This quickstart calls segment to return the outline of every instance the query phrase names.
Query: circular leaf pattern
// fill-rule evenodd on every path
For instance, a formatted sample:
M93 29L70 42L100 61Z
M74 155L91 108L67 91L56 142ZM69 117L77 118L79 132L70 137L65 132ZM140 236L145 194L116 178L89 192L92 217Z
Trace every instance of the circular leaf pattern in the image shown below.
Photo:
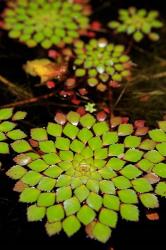
M157 33L153 32L153 29L161 28L163 26L162 22L157 19L159 13L158 12L153 10L148 12L144 9L138 9L138 11L135 7L131 7L127 9L123 9L119 10L119 21L112 21L108 23L108 26L113 29L118 33L126 33L133 36L133 38L136 42L140 42L144 37L146 35L148 36L150 40L155 41L159 40L159 36Z
M130 71L127 69L130 64L130 58L124 53L125 47L122 45L115 45L107 42L105 38L99 39L92 39L86 44L82 41L75 42L75 50L74 48L76 58L74 62L74 66L73 67L75 71L75 76L79 78L82 77L87 77L87 84L92 87L96 86L98 90L102 91L106 90L107 86L106 84L111 80L119 82L124 78L130 75Z
M18 39L25 44L30 47L34 47L38 44L41 44L42 47L47 49L54 45L60 45L63 41L63 43L68 44L72 43L74 39L78 38L82 30L87 28L89 23L88 15L90 11L89 5L82 3L76 3L73 1L55 0L35 0L37 1L29 0L17 0L14 2L9 1L8 8L4 12L4 28L9 31L9 37Z
M117 227L119 213L123 219L131 221L139 221L139 201L147 208L157 208L159 205L157 195L166 196L166 187L165 183L166 171L165 157L160 145L166 141L163 141L163 133L166 133L161 127L156 130L150 130L149 135L137 136L137 127L128 123L124 123L116 118L112 118L110 124L106 121L98 121L95 116L87 113L82 116L74 112L69 112L66 116L66 120L62 125L60 121L55 123L49 123L46 128L33 128L31 131L31 139L36 142L35 147L33 151L29 148L14 158L16 165L9 169L6 174L13 179L17 180L16 187L19 182L23 184L19 200L28 204L27 215L29 221L37 221L45 218L45 227L48 235L53 235L63 230L70 237L79 230L82 224L85 226L86 232L89 236L105 243L110 237L113 229ZM147 138L150 145L152 139L154 148L149 150L149 147L142 149L141 145ZM154 161L154 152L157 152L157 160ZM162 131L162 142L159 140ZM18 148L12 147L18 153Z

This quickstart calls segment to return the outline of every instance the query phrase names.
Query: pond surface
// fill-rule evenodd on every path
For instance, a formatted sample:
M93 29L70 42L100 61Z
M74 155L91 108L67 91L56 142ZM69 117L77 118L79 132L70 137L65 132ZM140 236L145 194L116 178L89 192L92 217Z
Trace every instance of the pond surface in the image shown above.
M69 240L63 233L50 239L46 234L41 223L28 223L26 219L26 206L18 202L18 194L12 191L14 183L9 178L4 175L5 170L9 168L11 160L10 158L8 162L4 161L4 165L0 174L0 249L6 249L6 245L23 247L26 245L33 246L37 249L43 247L47 249L53 248L58 250L63 249L73 249L112 250L111 246L116 250L133 250L137 248L150 250L153 249L160 250L165 249L166 207L166 202L164 198L160 200L160 207L157 211L161 217L158 221L148 221L144 213L141 214L141 218L139 223L131 223L120 220L117 228L113 232L112 238L105 244L89 239L85 236L84 230L82 230ZM155 43L151 43L147 41L133 46L130 56L136 65L133 70L135 77L131 84L120 90L116 89L114 94L112 108L115 114L130 117L131 121L138 119L145 119L150 126L155 126L158 120L166 119L166 25L161 32L161 39ZM39 57L44 57L48 54L39 47L33 49L29 49L24 45L9 39L6 32L1 30L0 33L0 75L25 89L29 94L31 91L33 96L38 96L50 93L45 87L39 88L35 88L36 79L27 76L21 67L26 61ZM132 5L149 9L155 9L159 11L162 19L166 24L166 2L163 0L145 0L139 1L127 0L123 1L119 0L92 0L94 9L93 20L99 19L103 23L107 23L108 20L114 19L119 8L127 7ZM26 121L22 123L22 127L26 130L32 127L45 125L49 120L53 119L55 112L60 110L69 111L72 107L67 101L57 96L49 99L27 104L21 107L23 110L28 111L29 122ZM0 84L0 106L19 101L11 90L7 88L5 84ZM126 40L122 41L107 34L105 35L114 42L125 43L128 47L130 41ZM97 102L101 102L102 95L96 96L90 95L92 101ZM4 6L4 1L0 1L0 11Z

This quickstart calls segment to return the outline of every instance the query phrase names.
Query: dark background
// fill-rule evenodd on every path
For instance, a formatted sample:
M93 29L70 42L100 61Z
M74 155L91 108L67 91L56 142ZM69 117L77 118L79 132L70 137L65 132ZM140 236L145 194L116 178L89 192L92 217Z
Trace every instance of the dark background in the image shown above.
M50 238L45 233L42 223L28 223L26 220L26 205L18 203L18 194L13 192L12 190L14 183L5 176L3 169L0 175L0 250L6 249L9 246L25 249L27 245L29 248L40 249L43 247L45 249L71 249L75 250L79 248L97 250L111 250L112 245L115 250L136 250L134 249L162 250L166 249L165 245L166 219L166 203L165 199L160 199L160 207L157 211L160 215L160 220L152 222L147 220L145 215L145 211L141 211L141 218L139 223L132 223L120 220L119 221L118 226L113 232L112 237L105 245L93 240L88 239L85 234L83 229L70 239L63 233L57 236ZM13 79L17 82L24 82L28 81L21 69L21 65L28 59L34 58L38 54L39 50L35 49L30 50L14 41L9 40L5 32L0 32L0 73L9 79ZM93 20L97 19L104 23L112 19L116 18L117 14L119 8L125 8L132 5L142 8L159 10L162 18L166 18L166 0L129 0L91 0L94 8ZM34 106L32 112L27 108L30 113L32 120L37 124L44 120L43 123L53 116L50 114L44 114L45 108L44 106L41 113L38 106ZM2 87L0 102L1 105L5 103L11 102L13 97L3 92L3 88ZM5 168L9 168L9 162L5 162ZM3 9L3 1L0 1L0 8ZM148 50L149 46L145 43L143 47ZM40 119L36 118L36 112L38 112Z

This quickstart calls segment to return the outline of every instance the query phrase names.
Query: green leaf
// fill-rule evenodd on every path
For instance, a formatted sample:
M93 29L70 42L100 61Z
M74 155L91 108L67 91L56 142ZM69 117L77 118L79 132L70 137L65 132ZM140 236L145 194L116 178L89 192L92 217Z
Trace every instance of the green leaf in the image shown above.
M41 193L38 198L37 203L38 206L41 207L47 207L52 206L55 202L55 193Z
M72 169L73 167L72 162L70 161L63 161L58 164L61 169L66 171L69 170L69 171L74 169Z
M144 178L138 178L134 180L133 179L132 183L135 190L140 193L145 193L153 190L153 189L150 183Z
M166 121L159 121L158 124L159 128L165 132L166 132Z
M95 150L102 147L102 142L100 138L101 137L95 137L91 138L88 142L89 145L92 150Z
M75 141L74 139L70 145L70 149L75 152L79 153L83 150L84 146L84 144L78 140L76 138Z
M30 186L35 186L40 180L42 176L42 175L34 171L29 171L22 177L21 181Z
M118 136L117 132L108 132L104 133L102 138L103 140L103 145L107 145L114 144L118 142Z
M166 142L162 142L164 143L160 143L156 145L156 149L158 150L161 155L166 157Z
M26 134L22 131L19 129L14 129L16 130L9 131L7 134L8 137L13 140L17 140L22 139L26 137Z
M97 122L99 123L95 123L93 127L94 133L98 136L102 135L107 132L108 132L109 128L109 126L107 122Z
M139 221L139 211L137 206L130 204L122 204L120 207L120 213L123 219L130 221Z
M41 141L48 140L47 133L45 129L43 128L35 128L31 129L31 135L32 139L39 141Z
M137 162L142 158L143 154L143 152L137 149L132 148L132 149L127 150L125 154L124 159L127 161L133 162Z
M110 145L109 148L109 156L119 156L123 155L124 151L124 145L122 144L112 144L114 145Z
M0 120L2 121L3 120L7 120L12 117L13 112L13 108L3 108L5 109L0 109Z
M5 134L2 132L0 132L0 141L3 141L7 139Z
M138 203L138 199L136 194L134 190L130 189L124 189L126 190L122 190L118 191L118 193L120 200L124 203L134 204Z
M93 156L93 152L91 148L87 146L81 151L81 155L86 159L91 158Z
M131 148L135 148L139 146L141 141L141 138L136 136L130 136L132 135L128 136L127 136L124 141L125 147Z
M38 198L40 194L40 191L38 189L34 188L25 188L21 194L20 195L19 201L22 202L29 203L31 203L35 202Z
M86 184L86 187L90 190L88 191L92 191L98 193L99 189L99 184L97 180L89 179Z
M81 225L79 221L76 217L77 216L72 215L68 217L63 221L63 228L68 237L70 237L74 234L80 229Z
M23 153L31 150L32 149L30 145L27 141L22 139L23 140L17 140L12 143L11 144L12 149L16 152L19 153Z
M126 166L120 171L121 174L131 180L132 179L133 179L141 175L142 173L142 171L138 169L138 168L133 165L130 164Z
M133 36L135 41L138 42L139 42L143 39L143 35L140 31L136 31L134 34L134 36Z
M83 77L86 73L85 69L80 69L82 68L78 69L75 71L75 76L78 77Z
M154 164L150 161L146 159L143 159L137 163L137 166L142 170L146 172L148 172L152 169L153 165Z
M12 119L13 121L17 121L22 120L26 117L27 113L23 111L18 111L13 115Z
M93 164L94 167L100 169L104 167L106 163L106 161L101 159L94 159ZM92 163L91 162L91 164L92 164Z
M48 166L42 159L39 159L35 160L29 164L28 165L29 168L37 172L41 172L48 168Z
M117 196L106 194L104 194L103 201L103 205L107 208L117 211L119 211L120 203L119 198Z
M57 189L56 192L56 200L57 202L61 202L66 200L70 198L71 198L72 194L72 191L70 186L66 186L68 187L62 187Z
M109 167L111 167L113 170L118 171L122 169L125 164L125 161L122 160L114 157L112 157L108 162L106 166Z
M70 139L74 139L78 133L79 130L76 126L69 123L67 123L63 130L63 134L70 138Z
M153 150L155 147L156 146L156 142L153 142L155 141L148 139L144 139L146 140L143 140L141 144L139 146L140 149L147 150Z
M101 180L101 176L103 179L108 179L108 180L113 178L113 177L117 176L116 172L110 167L107 167L100 169L98 172L100 175L98 179L99 180Z
M51 191L54 187L56 183L56 180L48 177L43 176L40 180L38 185L37 188L42 191Z
M80 202L82 202L88 197L89 193L89 191L85 185L80 185L82 186L77 187L74 191L75 196L79 199Z
M69 150L70 142L71 141L67 138L61 137L57 137L56 140L55 144L56 148L60 149L61 150Z
M16 165L11 168L6 172L6 175L15 180L17 180L21 178L26 174L27 170L21 166L20 165Z
M0 142L0 154L9 154L9 145L5 142Z
M151 25L147 23L144 23L142 27L142 31L146 34L150 33L151 29Z
M59 233L62 229L62 225L61 222L57 221L59 222L52 223L48 223L48 221L45 225L46 231L49 236L52 236Z
M95 119L92 115L88 114L86 114L80 118L80 123L83 127L90 128L94 125L95 121Z
M97 211L99 211L100 207L101 209L102 204L102 200L101 196L95 193L91 192L88 197L86 201L88 205L88 206Z
M146 194L141 194L140 197L140 199L143 205L148 208L155 208L159 207L159 205L157 197L153 194L149 193L144 193Z
M152 162L153 163L158 163L164 160L164 158L159 152L155 150L150 150L152 151L148 151L145 155L144 153L144 158Z
M100 181L99 186L100 184L100 189L102 193L113 194L115 194L115 187L112 181L105 180L101 180L103 181Z
M43 172L44 174L44 175L54 178L58 178L56 177L60 176L63 171L61 168L55 165L56 166L52 165L54 166L51 166L48 168Z
M0 123L0 131L3 132L8 132L12 130L16 127L16 124L12 122L8 121L2 121L4 122Z
M73 152L71 151L60 151L59 155L62 160L65 161L72 161L73 159Z
M47 128L47 133L52 136L57 137L57 136L61 136L62 132L62 126L58 124L49 122Z
M126 136L132 134L133 130L133 125L131 124L120 124L118 128L118 135L121 136Z
M92 209L88 206L87 205L83 205L79 211L78 210L77 217L80 221L82 223L85 225L87 225L93 221L96 215L96 214L93 209Z
M155 189L155 193L163 197L166 197L166 182L159 182L156 187Z
M166 178L166 164L164 163L160 163L156 164L153 168L153 172L160 177L165 178Z
M150 130L149 133L149 135L152 140L156 142L166 142L166 134L163 130L159 129L153 129L155 130Z
M61 160L59 156L55 153L47 153L49 154L44 154L42 157L47 164L52 165L53 165L60 162Z
M75 197L73 197L69 199L64 201L64 208L67 216L71 215L75 213L80 210L80 204L79 200Z
M70 185L71 181L71 177L67 175L60 175L57 180L56 187L61 187Z
M116 212L105 208L102 208L99 214L99 220L101 223L106 225L112 228L115 228L117 224L118 217Z
M120 23L116 21L112 21L108 23L108 27L115 29L116 28L120 25Z
M123 189L130 188L131 187L131 183L130 182L126 177L122 176L119 176L112 179L112 180L115 186L119 189Z
M80 119L80 117L79 113L71 111L67 114L67 120L74 125L77 125Z
M48 207L46 212L47 218L50 223L60 221L63 219L65 215L63 207L61 204L57 204L59 205L56 205Z
M97 149L96 149L94 153L95 159L104 159L108 157L108 150L105 148L100 148L102 149L99 148Z
M87 128L82 128L84 129L81 129L77 135L77 136L80 140L81 141L84 143L85 143L90 139L94 136L93 135L91 131Z
M40 150L44 152L45 153L47 153L56 152L55 145L55 143L51 140L47 140L49 141L41 141L39 142L39 146Z
M101 224L103 223L97 222L94 227L93 230L93 232L92 233L94 238L103 243L105 243L111 236L112 231L108 226Z
M28 221L32 222L33 221L40 221L44 218L46 210L45 207L39 207L36 205L32 205L28 207L27 210L27 215Z

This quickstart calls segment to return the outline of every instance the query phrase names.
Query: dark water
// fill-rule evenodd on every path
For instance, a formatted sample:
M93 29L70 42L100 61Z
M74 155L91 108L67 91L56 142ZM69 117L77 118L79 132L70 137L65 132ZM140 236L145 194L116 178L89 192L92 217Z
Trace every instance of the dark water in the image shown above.
M158 250L162 250L166 249L165 245L166 219L166 203L165 199L160 199L160 207L157 211L160 215L160 220L153 222L147 220L144 211L141 212L141 219L139 223L131 223L119 220L117 229L113 231L112 238L104 245L96 241L87 239L83 230L70 239L66 237L63 233L55 237L49 238L44 231L42 223L28 223L26 220L26 205L18 203L18 195L12 191L13 182L4 175L4 171L10 166L11 162L9 158L9 162L4 162L4 168L0 174L0 250L14 246L24 249L27 245L32 248L37 249L43 248L46 249L74 249L111 250L111 245L116 250L153 249ZM12 81L25 86L26 89L33 89L34 95L39 95L49 92L44 88L37 89L33 87L33 80L25 75L22 69L22 64L31 59L45 56L47 53L39 48L31 49L7 38L7 34L3 31L0 31L0 74ZM139 102L135 97L135 93L143 91L147 92L158 89L166 90L166 79L162 79L156 80L150 80L146 82L137 83L126 92L115 109L116 114L130 115L131 119L146 119L153 126L156 120L162 119L166 112L166 93L158 97L154 96L147 102ZM140 1L128 0L123 1L117 0L93 0L94 11L93 20L98 19L104 23L111 19L115 18L118 8L127 7L132 5L149 9L156 9L160 11L161 17L166 22L166 0L144 0ZM148 70L151 64L153 71L160 72L159 64L155 57L159 57L166 58L166 32L163 31L159 42L152 46L147 40L140 45L146 53L139 52L136 48L132 50L132 57L139 65L136 70L136 74L146 68ZM60 104L66 102L58 97L47 102L43 101L38 103L29 105L25 105L22 109L27 110L29 121L21 124L25 130L37 125L43 126L49 120L53 118L54 112L61 109ZM0 106L17 100L4 86L0 86L1 95L0 96ZM120 91L115 92L115 103ZM6 1L0 1L0 8L3 9L3 4L1 3ZM112 41L116 41L118 38L111 37ZM122 41L127 45L129 41ZM148 75L154 72L148 71ZM70 106L65 109L70 109Z

